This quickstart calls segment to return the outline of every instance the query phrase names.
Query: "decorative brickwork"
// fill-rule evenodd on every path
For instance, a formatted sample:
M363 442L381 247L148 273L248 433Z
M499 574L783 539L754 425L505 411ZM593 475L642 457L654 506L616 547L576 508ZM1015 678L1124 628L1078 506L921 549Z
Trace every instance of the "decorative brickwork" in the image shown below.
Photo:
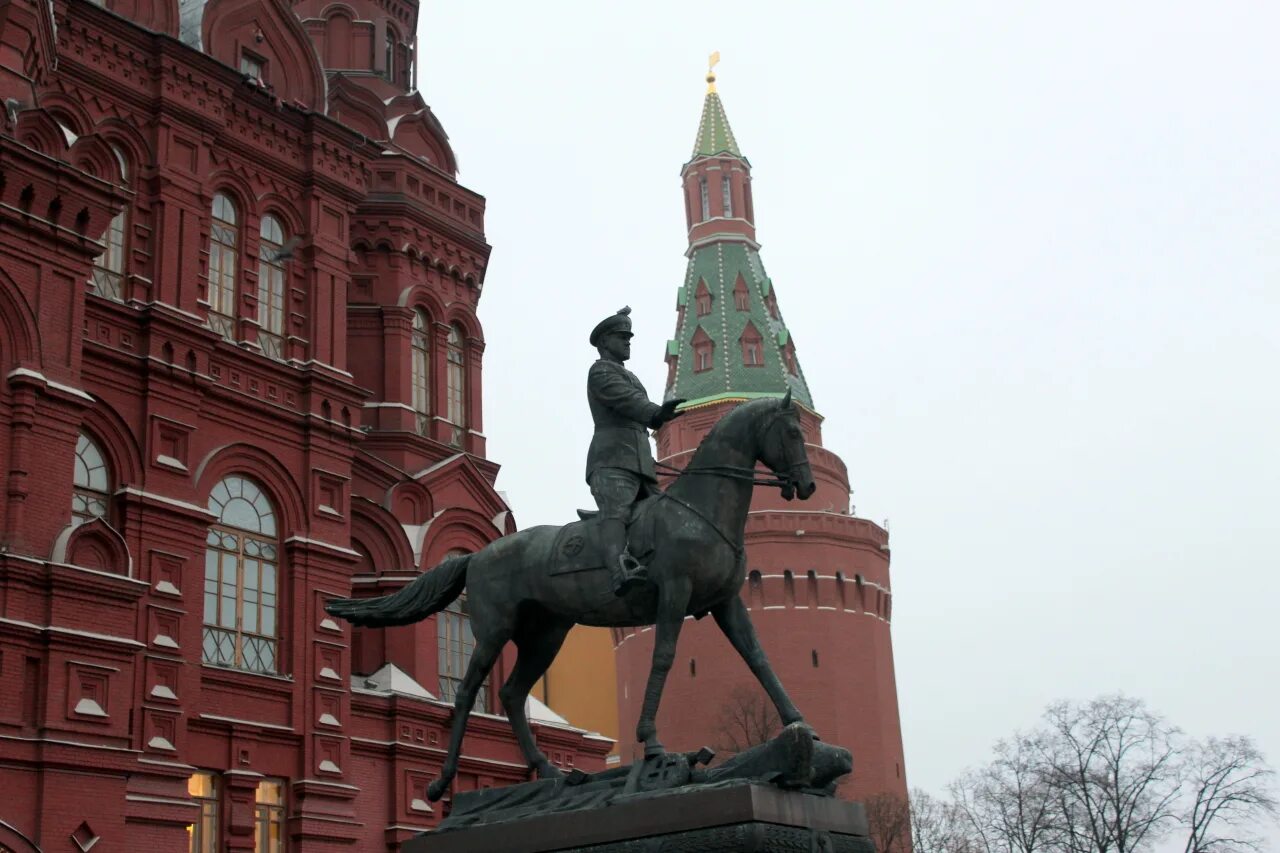
M392 591L454 550L474 550L515 529L509 509L493 487L498 465L486 459L481 402L484 337L476 312L488 258L483 198L459 184L447 135L412 84L417 4L398 0L282 3L272 0L0 0L0 533L0 845L11 849L184 850L269 851L276 835L293 851L389 849L442 817L423 797L424 781L436 775L451 708L440 700L437 623L353 634L323 613L326 598ZM523 761L505 720L481 715L472 725L456 786L464 790L526 779ZM599 769L611 742L551 721L535 724L540 747L564 766ZM414 341L424 354L414 373Z

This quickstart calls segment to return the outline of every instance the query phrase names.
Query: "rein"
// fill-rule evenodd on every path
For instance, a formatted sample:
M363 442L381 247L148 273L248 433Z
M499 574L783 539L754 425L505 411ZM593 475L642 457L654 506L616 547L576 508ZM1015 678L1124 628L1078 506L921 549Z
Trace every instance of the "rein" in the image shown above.
M777 487L785 490L795 486L794 470L805 464L805 460L788 458L784 470L787 476L765 476L754 466L750 467L727 465L706 465L682 468L655 461L655 467L677 476L690 475L701 475L716 476L749 483L755 486L759 485ZM684 500L664 491L658 492L659 498L666 498L685 508L714 530L731 549L740 562L745 552L744 545L735 542L728 537L712 519Z
M715 522L693 506L682 499L663 491L658 493L659 499L667 499L672 501L688 510L714 530L731 549L739 561L744 553L744 546L733 542L720 528Z
M660 462L654 462L657 468L665 469L665 473L677 476L688 474L703 474L723 477L736 480L748 482L757 485L780 487L787 485L790 481L778 476L769 477L761 475L758 469L738 466L703 466L695 468L681 468Z

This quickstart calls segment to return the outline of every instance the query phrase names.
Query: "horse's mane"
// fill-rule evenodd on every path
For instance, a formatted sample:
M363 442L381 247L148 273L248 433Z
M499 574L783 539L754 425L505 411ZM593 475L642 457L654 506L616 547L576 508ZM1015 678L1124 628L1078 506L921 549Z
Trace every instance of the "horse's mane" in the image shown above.
M763 410L778 408L781 404L781 398L767 397L752 400L738 405L722 417L712 428L704 439L704 443L717 439L723 440L726 434L736 433L741 434L747 430L746 424L754 421Z

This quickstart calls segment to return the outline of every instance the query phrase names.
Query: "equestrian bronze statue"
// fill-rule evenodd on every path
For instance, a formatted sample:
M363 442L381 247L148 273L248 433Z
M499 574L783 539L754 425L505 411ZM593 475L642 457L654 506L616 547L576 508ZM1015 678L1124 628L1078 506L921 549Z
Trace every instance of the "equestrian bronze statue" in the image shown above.
M744 530L755 484L779 486L785 499L807 499L816 491L796 410L787 391L786 397L757 399L737 407L722 418L703 441L684 470L664 492L656 490L629 508L628 551L646 567L643 581L615 592L616 539L600 529L604 516L561 526L537 526L505 536L473 554L450 557L393 595L369 599L339 599L328 602L327 611L360 626L390 626L414 623L441 611L465 591L476 645L455 701L448 752L439 778L429 786L429 799L439 800L455 775L463 737L477 692L508 640L517 645L517 663L498 693L523 753L540 779L558 776L561 772L538 750L524 708L531 687L548 669L572 626L656 626L653 658L636 732L648 759L664 755L654 721L685 617L711 615L771 698L784 726L804 720L765 658L739 591L745 580ZM774 475L757 470L760 462Z

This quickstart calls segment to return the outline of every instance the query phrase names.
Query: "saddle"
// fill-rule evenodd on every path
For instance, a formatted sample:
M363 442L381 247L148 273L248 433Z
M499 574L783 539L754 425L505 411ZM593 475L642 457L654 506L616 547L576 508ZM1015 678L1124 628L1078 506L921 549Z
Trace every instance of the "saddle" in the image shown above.
M580 520L564 526L557 536L553 545L553 568L549 574L558 575L605 568L605 561L601 550L598 533L600 524L598 511L578 509ZM631 512L626 524L628 551L643 564L655 549L653 513L648 511L660 498L655 495L643 499L632 505Z

